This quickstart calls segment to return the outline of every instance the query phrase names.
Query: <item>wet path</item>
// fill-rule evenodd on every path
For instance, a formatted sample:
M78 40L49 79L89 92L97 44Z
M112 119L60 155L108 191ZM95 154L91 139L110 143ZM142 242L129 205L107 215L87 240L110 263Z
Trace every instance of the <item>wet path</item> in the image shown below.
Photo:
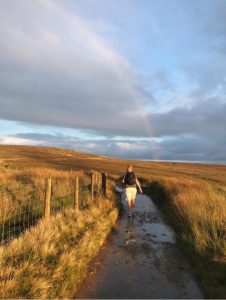
M124 207L122 215L119 219L113 232L98 258L76 297L79 298L103 298L107 299L112 298L203 298L203 295L196 282L190 266L187 260L175 244L176 240L174 232L170 227L166 225L160 212L148 196L144 195L137 195L136 216L128 218L126 214L126 201L122 199Z

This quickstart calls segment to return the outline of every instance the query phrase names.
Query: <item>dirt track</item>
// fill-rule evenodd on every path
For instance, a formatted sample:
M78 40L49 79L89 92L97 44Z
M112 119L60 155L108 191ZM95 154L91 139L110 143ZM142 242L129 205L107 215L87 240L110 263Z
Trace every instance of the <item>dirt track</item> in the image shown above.
M122 215L118 221L114 230L91 270L90 274L84 282L76 298L147 298L203 298L202 292L198 286L195 279L189 263L176 245L176 239L173 231L164 221L162 214L156 207L150 198L144 195L137 195L136 215L131 218L127 217L125 208L126 202L122 199L124 206Z

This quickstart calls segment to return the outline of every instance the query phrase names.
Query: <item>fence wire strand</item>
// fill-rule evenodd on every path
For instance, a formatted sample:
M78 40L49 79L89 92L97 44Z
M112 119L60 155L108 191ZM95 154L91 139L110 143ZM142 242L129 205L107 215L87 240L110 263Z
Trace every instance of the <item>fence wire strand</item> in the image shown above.
M44 217L46 187L44 178L42 181L32 185L26 182L21 185L17 184L14 188L7 186L0 186L0 244L4 245L14 238L18 236L32 226L36 225L39 220ZM50 213L52 215L69 207L74 208L75 206L75 178L71 177L65 178L53 178L52 183L50 207ZM92 203L97 204L102 191L102 179L101 174L95 174L94 191L91 191L91 181L79 176L79 209L84 209L89 207ZM91 197L92 193L94 197Z
M35 190L30 193L30 187L28 188L25 183L23 189L17 188L13 189L8 187L1 187L0 194L0 232L1 244L5 244L13 238L19 235L24 231L37 223L37 222L43 215L43 202L44 190L37 192L42 195L38 200L35 196ZM25 192L27 189L27 195Z

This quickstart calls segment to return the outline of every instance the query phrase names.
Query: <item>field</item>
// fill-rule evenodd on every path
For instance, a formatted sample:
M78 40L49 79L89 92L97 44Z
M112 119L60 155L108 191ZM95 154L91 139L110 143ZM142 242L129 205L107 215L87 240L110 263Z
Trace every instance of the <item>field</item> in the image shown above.
M101 200L98 207L92 207L88 210L83 211L75 214L74 210L69 208L51 217L49 221L42 220L35 226L30 229L7 245L0 248L0 265L1 269L0 273L1 277L0 286L0 297L5 299L12 298L30 298L48 299L57 298L72 298L79 285L86 275L90 263L98 253L117 218L118 213L116 208L108 200Z
M194 179L207 181L212 184L217 184L215 185L224 191L226 184L226 166L178 163L170 162L155 162L143 161L125 160L100 156L77 152L76 151L56 148L22 146L12 146L0 145L0 166L2 170L6 169L5 166L12 170L25 170L28 168L35 168L37 169L43 167L59 170L88 171L92 169L102 172L108 172L116 175L124 173L127 165L132 163L136 171L136 173L144 178L151 178L160 176L169 177Z
M124 174L127 164L133 164L135 172L146 186L146 192L150 194L156 203L161 206L168 220L174 227L178 236L178 242L180 246L192 261L196 273L203 287L206 297L215 298L226 298L226 221L226 166L160 162L132 161L87 154L69 150L53 148L20 146L0 146L0 186L8 186L13 191L19 185L28 183L27 187L31 189L31 185L42 186L44 177L73 177L77 174L87 175L90 170L95 170L99 172L106 172L117 178ZM27 189L23 194L15 194L16 199L22 202L27 194ZM7 255L10 262L15 252L8 249ZM37 194L37 198L41 198L41 194Z

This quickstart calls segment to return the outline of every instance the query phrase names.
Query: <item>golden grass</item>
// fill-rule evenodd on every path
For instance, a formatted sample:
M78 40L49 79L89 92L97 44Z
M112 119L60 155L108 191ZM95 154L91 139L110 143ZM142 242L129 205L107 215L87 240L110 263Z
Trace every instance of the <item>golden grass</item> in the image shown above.
M0 171L0 191L5 191L6 187L6 194L11 195L11 198L14 198L15 201L21 198L21 201L26 200L26 195L32 192L36 192L42 190L42 194L45 187L45 183L47 178L51 178L56 181L62 181L62 189L65 182L75 179L75 176L79 176L83 179L87 181L87 177L85 175L83 171L73 171L71 172L53 169L47 168L38 168L16 169L18 170L12 169L6 169L2 168ZM43 200L43 195L39 194L40 195L33 195L33 199L38 201ZM17 194L13 196L14 192ZM19 196L21 192L21 197Z
M36 223L39 218L43 216L44 212L44 203L46 184L46 178L52 178L52 191L51 212L53 212L74 205L74 182L75 176L80 176L80 190L79 194L81 206L86 206L86 203L89 202L90 195L88 187L89 179L87 175L82 171L65 171L46 168L29 168L25 169L3 169L0 175L0 238L7 239L11 236L17 235L26 228Z
M57 148L22 146L14 146L0 145L0 169L4 169L7 164L9 164L9 169L12 170L17 169L21 170L31 168L50 168L58 170L77 171L84 170L85 172L94 169L100 172L106 172L117 175L124 173L128 164L132 164L138 176L149 178L151 176L157 176L176 177L192 179L203 179L214 183L218 183L222 185L226 185L226 166L195 164L178 163L170 162L161 162L139 161L111 158L81 153L76 151Z
M47 173L50 176L60 176L64 173L62 170L72 171L65 173L66 178L72 172L80 172L82 168L85 172L85 176L92 169L102 172L107 172L116 178L122 175L125 171L128 164L132 164L138 177L143 179L143 182L151 182L149 192L158 203L162 203L165 213L174 227L179 237L180 245L191 259L201 282L207 297L218 298L226 298L226 259L225 244L226 236L225 232L226 208L226 166L194 164L167 162L156 162L125 160L98 156L81 153L75 151L62 149L42 147L14 146L0 146L0 179L1 185L8 184L12 184L12 188L18 184L18 177L22 187L28 181L33 177L33 184L41 186L41 182ZM8 169L4 168L7 163ZM20 195L16 195L17 199Z
M159 177L153 180L149 187L149 192L158 203L163 206L164 212L169 218L170 222L174 225L179 238L180 243L185 252L192 258L196 271L202 283L206 296L212 298L226 298L226 194L219 189L214 185L208 182L181 178L169 178Z
M112 202L102 198L98 207L93 207L82 212L77 213L72 209L68 209L63 212L51 217L50 221L41 220L38 225L25 232L22 236L13 240L9 245L0 248L0 274L6 276L11 273L12 275L8 281L0 280L0 297L3 298L73 298L79 285L86 275L89 264L99 251L117 218L118 214L118 210Z

